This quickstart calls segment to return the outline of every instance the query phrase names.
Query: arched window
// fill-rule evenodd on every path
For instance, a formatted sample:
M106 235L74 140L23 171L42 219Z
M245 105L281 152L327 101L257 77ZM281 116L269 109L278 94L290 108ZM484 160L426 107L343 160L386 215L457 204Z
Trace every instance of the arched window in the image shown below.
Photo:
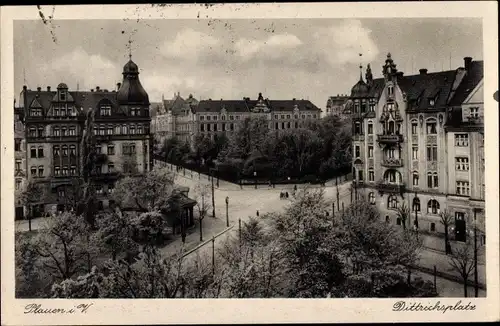
M67 145L63 145L62 148L62 156L68 156L68 147Z
M76 156L76 146L74 145L70 145L69 150L70 148L70 156Z
M397 209L398 205L398 200L396 195L390 195L388 198L388 208L391 209Z
M128 134L127 127L126 125L122 125L122 134L127 135Z
M131 135L135 134L135 125L131 125L130 128L130 134L133 134Z
M413 184L413 186L418 186L419 184L419 176L418 172L413 172L412 178Z
M113 127L112 125L108 125L107 128L107 133L108 135L112 135L113 133Z
M401 180L401 176L400 172L392 169L388 170L384 173L384 181L388 183L399 183Z
M60 128L58 127L54 127L53 132L54 136L60 136Z
M375 204L375 196L374 192L370 192L369 195L369 200L370 204Z
M361 134L362 132L361 125L362 124L358 121L355 122L355 127L354 134Z
M121 129L120 125L116 125L115 128L115 133L116 135L120 135L121 133Z
M437 121L434 119L428 119L426 122L426 133L429 134L437 134Z
M440 212L440 205L438 201L434 199L430 199L427 206L427 213L432 214L439 214Z
M418 198L414 198L413 201L412 207L413 211L415 211L420 212L421 210L420 199Z

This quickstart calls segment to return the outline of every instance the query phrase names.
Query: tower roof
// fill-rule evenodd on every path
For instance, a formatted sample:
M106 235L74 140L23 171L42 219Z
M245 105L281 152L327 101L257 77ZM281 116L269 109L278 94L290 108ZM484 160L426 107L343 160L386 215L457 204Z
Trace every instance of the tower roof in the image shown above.
M123 81L117 93L117 101L121 104L130 104L149 105L149 97L147 93L142 86L138 77L139 73L137 64L135 64L131 59L123 66Z

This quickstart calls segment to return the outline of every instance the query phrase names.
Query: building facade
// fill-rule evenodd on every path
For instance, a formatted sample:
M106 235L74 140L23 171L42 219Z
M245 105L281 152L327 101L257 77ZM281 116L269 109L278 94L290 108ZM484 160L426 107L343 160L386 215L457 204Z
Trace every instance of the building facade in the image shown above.
M348 117L350 113L348 104L349 96L346 94L337 94L336 96L332 96L328 98L326 106L326 115L335 115L344 118L344 117Z
M353 182L356 194L363 193L370 202L378 207L387 222L401 224L397 214L398 210L403 204L410 208L411 215L406 224L430 233L445 233L439 214L446 209L456 218L451 233L456 240L464 241L476 214L479 223L484 225L484 142L482 81L483 77L483 61L473 61L468 57L464 59L464 67L454 70L431 73L422 68L418 75L406 76L398 70L389 53L383 67L383 78L373 79L371 69L368 64L364 81L362 75L351 91L353 134Z
M25 217L25 211L21 199L21 195L25 188L27 175L26 174L26 148L24 124L24 110L16 105L14 102L14 133L15 155L15 168L14 172L15 182L15 196L16 200L15 207L15 219L21 219Z
M260 92L258 97L255 101L247 97L241 100L202 100L195 108L195 115L194 134L203 134L213 139L218 133L223 133L229 136L232 132L236 131L241 122L249 117L265 117L269 122L269 129L277 131L300 128L306 121L320 119L321 110L308 100L270 100L264 97Z
M131 59L123 68L123 82L118 84L116 90L103 90L98 87L89 91L70 91L65 83L59 84L56 90L46 89L29 90L25 85L20 95L20 109L24 112L25 145L26 151L24 168L27 174L27 180L35 182L43 186L45 193L43 201L37 204L33 212L34 217L54 209L55 204L60 211L68 203L68 190L76 180L82 177L83 168L82 145L82 138L85 132L92 132L95 137L97 154L100 162L92 176L95 181L100 208L106 207L109 202L109 195L113 192L115 180L122 175L145 172L152 168L152 139L150 135L150 125L149 100L148 95L140 83L138 67ZM93 116L93 130L87 130L89 116Z
M163 143L166 139L175 137L182 141L190 143L193 141L195 133L195 108L199 102L190 93L187 99L182 98L179 92L174 95L173 100L162 100L162 106L159 112L155 117L152 122L154 130L153 131L156 139L159 143Z

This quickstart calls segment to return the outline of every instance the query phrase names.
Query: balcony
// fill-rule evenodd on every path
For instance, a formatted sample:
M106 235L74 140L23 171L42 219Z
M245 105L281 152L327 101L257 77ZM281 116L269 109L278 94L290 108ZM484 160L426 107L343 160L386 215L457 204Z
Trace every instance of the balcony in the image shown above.
M379 191L379 192L384 193L384 192L389 193L397 193L402 194L405 192L406 188L404 183L391 183L385 180L384 180L377 182L376 187Z
M394 144L401 142L403 142L403 135L399 134L393 134L391 135L377 135L377 140L379 143Z
M403 159L401 158L398 159L394 158L385 158L381 163L382 166L387 167L402 167L403 165Z

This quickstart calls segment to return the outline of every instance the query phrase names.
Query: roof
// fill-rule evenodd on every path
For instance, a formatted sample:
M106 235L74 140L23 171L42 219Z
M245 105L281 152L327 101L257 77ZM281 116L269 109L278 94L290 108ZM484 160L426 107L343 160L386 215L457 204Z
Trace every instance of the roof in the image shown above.
M484 66L483 61L472 61L470 68L466 73L460 84L456 90L453 96L450 100L449 105L452 106L458 106L462 104L481 81L484 77Z
M182 98L179 93L175 95L174 99L170 100L163 100L164 105L166 112L170 111L175 115L182 113L183 110L191 110L192 112L192 106L195 106L200 102L194 98L192 94L189 94L188 98L186 99Z
M201 100L196 107L196 112L219 112L224 108L227 112L236 113L241 113L250 112L260 102L257 100L251 100L247 98L242 100ZM300 110L321 111L318 107L308 100L270 100L266 99L263 103L272 111L293 111L296 107Z
M460 105L483 78L483 61L472 61L471 66L454 92L453 89L455 82L460 80L463 68L446 71L430 73L424 73L406 76L401 73L397 74L397 82L399 87L406 95L410 108L419 110L431 108L443 108L443 107ZM385 86L385 82L384 78L377 78L368 84L369 88L366 97L371 98L379 98ZM430 105L430 99L435 101L434 105ZM360 84L359 80L355 86Z

